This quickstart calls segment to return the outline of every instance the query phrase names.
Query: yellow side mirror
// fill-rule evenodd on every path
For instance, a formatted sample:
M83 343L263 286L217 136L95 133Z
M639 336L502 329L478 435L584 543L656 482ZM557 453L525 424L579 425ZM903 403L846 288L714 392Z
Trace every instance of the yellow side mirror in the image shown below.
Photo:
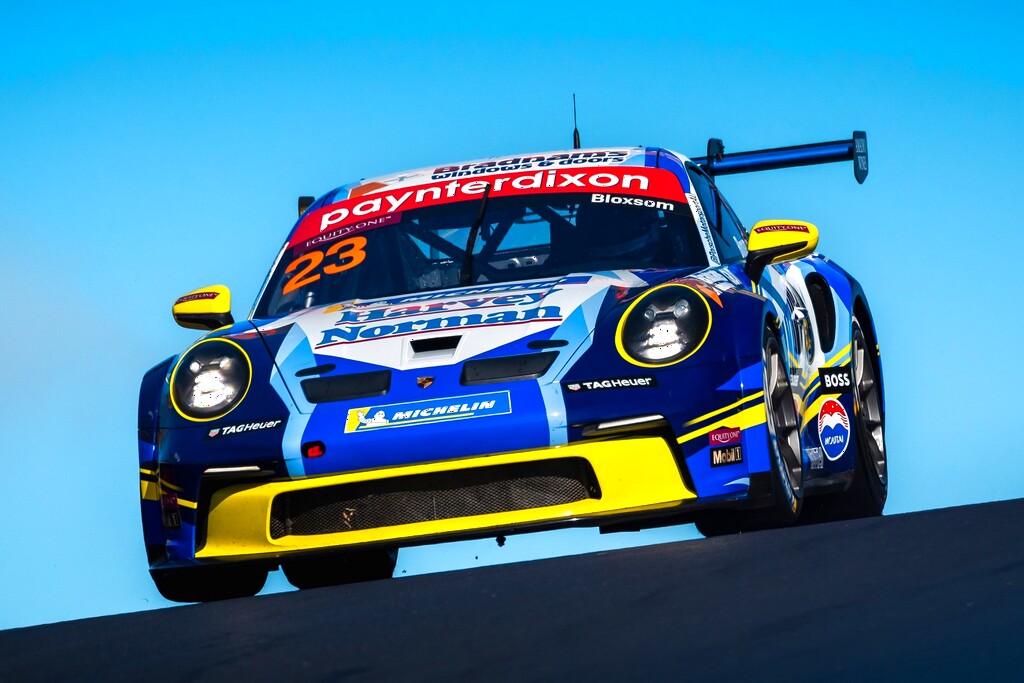
M193 329L212 330L234 323L231 313L231 298L230 291L225 285L213 285L195 290L177 299L172 308L172 314L177 324L183 327Z
M753 282L757 282L767 265L800 259L814 251L818 242L818 229L812 223L790 220L770 220L757 222L751 230L747 242L748 252L744 270Z

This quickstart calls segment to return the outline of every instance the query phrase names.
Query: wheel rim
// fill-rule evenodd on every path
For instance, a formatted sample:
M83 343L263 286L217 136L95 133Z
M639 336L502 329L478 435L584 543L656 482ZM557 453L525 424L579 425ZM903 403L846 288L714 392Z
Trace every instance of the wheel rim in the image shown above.
M879 393L874 367L869 358L866 340L858 325L854 330L852 351L853 361L855 402L854 406L855 416L861 428L867 450L868 458L878 479L884 486L887 482L887 465L884 438L884 425Z
M795 404L788 376L776 343L770 341L766 347L765 378L765 396L770 438L772 445L772 455L783 475L792 495L791 506L795 508L797 497L802 485L802 463L799 455L799 423L797 417Z

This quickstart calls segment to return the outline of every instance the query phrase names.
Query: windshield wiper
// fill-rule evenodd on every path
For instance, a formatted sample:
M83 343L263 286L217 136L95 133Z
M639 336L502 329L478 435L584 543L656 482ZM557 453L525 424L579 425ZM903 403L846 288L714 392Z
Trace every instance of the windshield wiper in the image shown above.
M465 256L460 273L460 285L464 286L472 284L472 274L473 268L472 264L473 254L476 239L483 222L489 199L489 195L492 185L487 183L484 191L477 218L472 226L469 234L465 251Z

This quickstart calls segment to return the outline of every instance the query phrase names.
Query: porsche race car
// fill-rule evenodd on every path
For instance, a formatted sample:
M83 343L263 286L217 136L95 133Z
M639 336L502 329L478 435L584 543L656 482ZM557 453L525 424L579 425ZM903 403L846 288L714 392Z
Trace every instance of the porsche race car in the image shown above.
M153 581L170 601L203 601L256 594L277 566L299 589L391 576L399 547L586 524L610 531L692 522L706 535L882 513L887 492L882 375L874 322L864 291L854 278L816 250L818 229L804 220L767 220L746 229L715 185L719 175L852 159L858 182L867 174L866 136L856 132L851 140L731 154L713 139L706 157L693 158L650 147L583 149L510 156L413 170L341 186L316 199L300 198L300 212L247 319L235 322L226 286L200 288L175 300L172 313L179 325L207 331L193 345L146 372L139 396L139 450L143 531Z

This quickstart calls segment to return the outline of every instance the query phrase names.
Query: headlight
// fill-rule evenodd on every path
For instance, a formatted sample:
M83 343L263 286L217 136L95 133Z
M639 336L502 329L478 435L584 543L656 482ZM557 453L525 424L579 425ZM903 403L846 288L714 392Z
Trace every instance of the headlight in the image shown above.
M176 411L187 419L195 421L208 421L222 416L234 409L243 399L251 382L251 363L243 349L237 344L229 340L218 338L202 341L191 348L179 359L171 378L171 400Z
M681 361L693 353L702 345L710 330L711 318L710 308L706 300L694 289L685 285L670 284L657 287L641 297L628 308L619 323L617 338L617 345L625 358L636 365L647 366L667 365Z

